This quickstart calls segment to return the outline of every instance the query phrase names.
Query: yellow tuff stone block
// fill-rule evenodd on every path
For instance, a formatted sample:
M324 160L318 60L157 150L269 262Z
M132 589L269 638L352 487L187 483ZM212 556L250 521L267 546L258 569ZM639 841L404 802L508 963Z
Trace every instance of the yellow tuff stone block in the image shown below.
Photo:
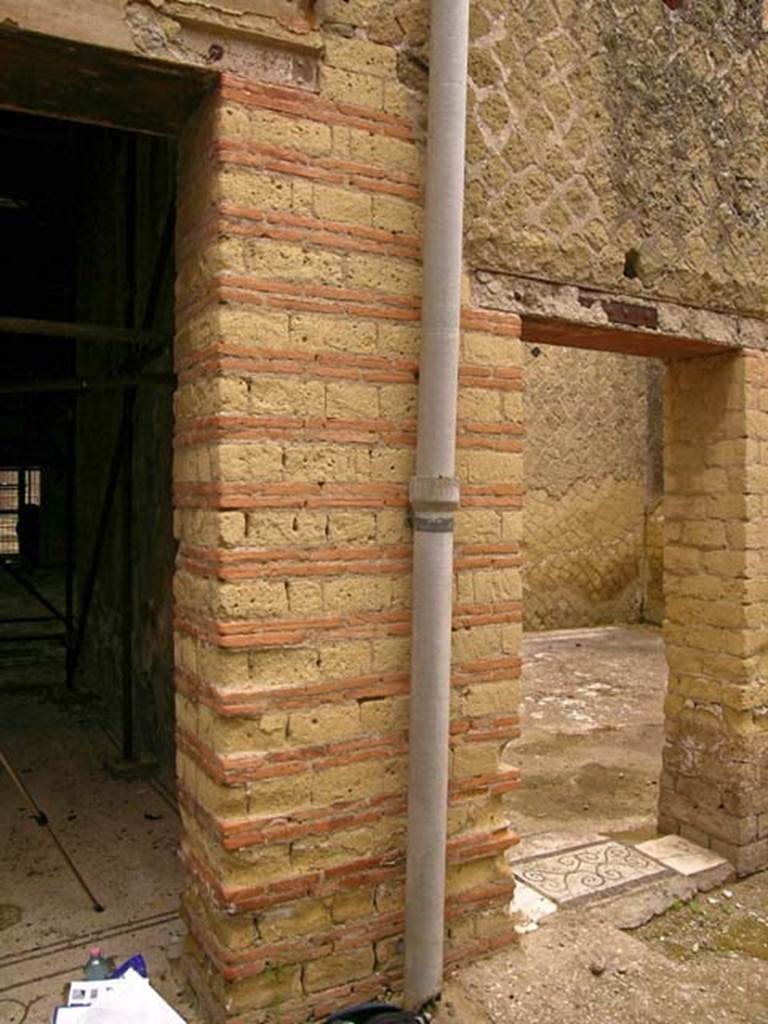
M256 650L245 656L248 660L248 680L254 688L279 688L297 686L318 681L321 674L319 669L317 652L309 646L298 648L272 649Z
M353 545L366 544L375 540L377 532L377 518L374 512L333 512L328 516L327 537L332 544L346 544Z
M347 285L354 288L375 289L396 294L416 295L420 293L422 274L421 263L414 260L400 259L385 256L358 254L351 254L347 260Z
M383 354L394 357L401 357L407 359L415 359L419 351L421 338L419 326L409 324L402 324L383 322L378 327L378 341L379 351Z
M299 617L303 616L318 615L322 613L324 606L322 583L314 580L290 579L286 584L289 611L291 615Z
M301 965L276 965L270 964L257 974L246 978L224 988L221 995L227 1006L234 1011L251 1010L261 1010L268 1007L275 1006L302 996Z
M373 322L337 316L305 314L293 314L290 319L290 345L310 350L329 350L365 354L374 352L377 348L377 325Z
M312 445L301 443L286 448L280 463L286 480L319 482L330 481L336 483L359 480L361 476L358 470L358 461L355 451L348 446L323 444Z
M473 543L471 544L496 542L501 539L502 517L496 510L488 509L463 508L458 511L456 518L456 530L455 537L457 544Z
M350 131L350 155L353 159L374 164L383 168L390 168L411 173L416 178L420 171L420 152L415 143L386 135L362 131Z
M262 939L269 942L274 942L286 938L305 935L326 930L331 926L331 916L326 905L319 899L301 901L267 910L259 914L256 920L256 926Z
M353 418L362 419L372 419L378 415L378 391L376 387L367 384L350 382L328 384L326 390L326 412L328 416L345 419Z
M313 416L321 415L324 407L325 391L323 383L319 381L304 381L264 377L253 381L249 391L248 406L250 412L263 416L291 415L296 416Z
M303 975L305 988L308 994L368 976L373 971L374 963L373 949L371 945L367 945L360 949L341 953L310 962L305 966Z
M392 47L379 45L357 37L329 36L326 41L325 59L329 66L384 77L396 77L397 53Z
M241 344L251 347L278 348L285 346L289 340L289 315L284 312L258 310L251 306L245 307L229 305L222 307L220 313L222 335L228 343Z
M423 222L423 212L421 204L413 200L383 194L373 196L373 207L372 218L374 227L389 231L420 236Z
M334 896L331 902L331 916L334 923L345 923L365 918L373 913L373 891L364 889L340 893Z
M338 679L366 674L372 668L372 654L370 641L364 640L357 641L343 640L332 644L324 644L320 646L317 656L318 666L325 678Z
M499 741L494 741L489 743L461 743L455 748L452 758L452 778L457 779L493 773L499 769Z
M344 262L342 256L316 248L310 248L297 244L265 239L248 239L242 245L245 269L250 273L265 277L315 282L327 285L340 284L344 278Z
M327 513L320 511L310 511L299 509L292 511L251 511L246 514L246 539L249 546L268 547L316 546L325 543L326 537Z
M336 100L381 110L384 94L382 77L334 67L327 66L323 68L321 90L324 98Z
M342 222L366 226L372 224L372 199L369 194L353 189L347 189L322 185L315 185L313 201L316 216L325 220Z
M408 699L404 697L385 697L387 698L367 699L360 702L360 725L363 732L370 733L399 731L408 727Z
M275 443L264 442L258 445L246 443L225 443L216 447L215 454L216 476L223 481L234 481L280 479L283 469L282 447Z
M268 210L291 210L293 206L292 184L289 178L266 173L262 168L248 168L236 166L225 166L221 170L218 182L218 194L221 201L249 209Z
M460 422L475 421L490 423L500 422L502 418L502 398L500 393L489 389L469 388L460 388L458 399L458 411Z
M417 412L417 389L415 384L392 384L382 386L379 390L379 406L381 416L385 419L400 421L415 419Z
M471 685L461 691L461 714L465 717L481 717L489 715L510 715L516 711L521 697L521 679L511 679L506 681L486 683L475 686Z
M222 134L226 137L271 145L278 143L285 148L294 149L309 156L325 156L330 154L332 149L332 135L330 126L314 120L292 118L270 111L248 108L233 103L222 110Z
M288 732L290 739L296 743L307 744L334 742L350 738L359 734L361 730L360 710L356 702L319 706L307 711L291 712L289 719Z
M360 576L328 580L324 582L324 597L326 612L348 613L380 610L390 607L392 595L392 584L389 578Z
M215 610L216 614L226 619L253 619L268 618L287 613L288 607L286 588L282 581L253 580L241 583L221 583L218 589Z
M311 798L313 804L323 806L339 801L361 800L395 794L401 791L405 778L405 762L400 757L376 762L376 770L372 771L370 762L363 762L318 770L313 773L311 780Z

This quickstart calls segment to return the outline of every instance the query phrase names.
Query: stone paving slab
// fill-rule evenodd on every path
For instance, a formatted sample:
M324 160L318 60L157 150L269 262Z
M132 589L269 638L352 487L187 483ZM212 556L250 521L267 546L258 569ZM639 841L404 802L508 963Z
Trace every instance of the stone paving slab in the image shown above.
M562 906L612 895L633 886L672 875L671 869L631 847L612 841L605 841L513 864L512 869L516 878Z
M661 863L680 874L695 879L700 888L709 888L723 883L733 876L734 870L729 861L712 851L703 848L680 836L668 835L637 844L635 849Z
M593 845L607 841L607 837L599 833L558 830L535 833L522 836L520 842L508 852L508 862L513 864L553 854Z

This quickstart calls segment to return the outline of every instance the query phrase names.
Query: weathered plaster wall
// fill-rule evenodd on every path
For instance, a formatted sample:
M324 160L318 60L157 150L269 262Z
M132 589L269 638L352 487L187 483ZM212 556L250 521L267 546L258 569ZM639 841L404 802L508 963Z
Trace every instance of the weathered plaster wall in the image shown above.
M642 570L644 550L647 376L645 361L619 355L545 346L526 346L525 420L526 424L524 540L524 622L530 630L637 621L642 611Z
M468 257L470 264L547 280L576 283L636 295L762 315L768 310L768 285L762 267L768 235L768 116L763 99L768 78L768 42L763 28L761 0L706 0L672 5L659 0L523 0L478 0L472 5L471 106L469 140Z

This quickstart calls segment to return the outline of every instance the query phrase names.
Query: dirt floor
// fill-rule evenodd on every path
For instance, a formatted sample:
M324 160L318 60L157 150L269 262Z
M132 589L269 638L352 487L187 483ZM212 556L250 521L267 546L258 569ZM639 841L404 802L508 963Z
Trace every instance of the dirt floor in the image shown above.
M61 685L64 675L64 625L51 617L51 613L0 565L0 692L41 690ZM64 608L63 574L59 571L43 569L32 572L25 571L24 575L58 611ZM4 621L13 618L30 618L47 620L20 623ZM51 636L51 640L39 639L24 641L21 637Z
M0 740L108 908L104 915L94 915L68 878L61 862L5 777L0 774L0 815L4 833L0 851L0 1024L46 1024L66 981L78 977L89 945L96 940L117 957L145 952L156 985L191 1024L201 1021L186 996L177 970L182 928L178 915L179 869L175 854L178 824L172 803L149 782L116 780L103 771L102 760L115 751L93 721L92 708L63 703L54 684L62 665L54 646L42 644L45 686L21 685L35 676L33 647L8 647L0 665ZM620 927L651 916L632 893L575 909L559 910L511 949L449 976L435 1024L768 1024L768 876L761 875L697 897L628 932ZM654 834L666 671L659 631L649 628L609 629L535 635L525 640L523 737L509 746L505 759L521 767L524 784L516 798L513 824L525 835L564 827L634 840Z
M533 933L522 936L518 947L453 974L448 980L435 1024L714 1024L765 1024L768 1020L768 875L762 874L699 897L660 916L644 927L623 932L614 921L621 916L613 905L557 912Z
M509 746L504 759L520 767L523 783L515 801L513 824L521 834L566 826L612 834L651 833L656 810L663 730L663 701L666 682L666 667L660 631L653 627L610 627L599 629L528 635L523 646L522 738Z
M613 900L555 912L533 932L520 936L519 945L488 960L454 972L448 979L435 1024L759 1024L768 1024L768 872L702 895L652 918L641 895L628 894ZM662 704L666 673L659 631L642 627L535 635L525 640L523 738L508 749L507 760L521 766L523 783L515 809L515 825L524 834L566 826L636 840L653 834L663 724ZM620 926L650 918L650 922L630 930Z
M47 816L58 837L106 909L96 914L72 877L47 832L37 824L8 775L0 769L0 1024L49 1024L53 1007L63 1001L66 982L80 978L90 945L99 945L119 962L138 952L146 956L153 985L192 1024L201 1021L182 981L179 966L184 929L179 914L181 870L177 855L179 820L174 801L153 780L116 778L105 769L105 762L115 760L117 749L99 725L102 715L92 698L67 692L64 685L64 652L60 622L8 623L2 619L48 615L47 611L6 572L0 571L0 747ZM63 578L55 569L24 573L57 609L63 608ZM52 638L24 641L18 637L43 633Z
M113 778L103 769L103 758L114 757L115 750L96 724L91 708L66 702L50 690L36 693L0 693L0 746L46 814L63 844L106 909L96 914L69 872L45 830L37 825L7 774L0 771L0 1010L0 1024L47 1024L67 982L81 977L89 946L97 944L120 962L138 951L146 956L154 986L191 1022L196 1020L177 971L183 928L177 909L181 880L176 851L179 827L175 806L148 781Z

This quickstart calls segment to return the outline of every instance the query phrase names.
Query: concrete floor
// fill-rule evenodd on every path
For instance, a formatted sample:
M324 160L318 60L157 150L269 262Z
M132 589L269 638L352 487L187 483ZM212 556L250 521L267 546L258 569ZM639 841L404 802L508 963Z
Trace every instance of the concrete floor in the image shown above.
M0 846L0 1024L47 1023L67 981L79 978L89 945L98 944L119 961L139 951L146 956L154 986L190 1021L196 1019L176 973L183 930L178 914L180 872L176 853L179 824L175 809L166 796L147 782L110 778L101 762L115 752L86 707L53 699L50 693L0 693L0 745L45 813L60 839L106 909L97 915L67 869L45 830L36 824L7 774L0 772L0 819L3 823L3 842Z

